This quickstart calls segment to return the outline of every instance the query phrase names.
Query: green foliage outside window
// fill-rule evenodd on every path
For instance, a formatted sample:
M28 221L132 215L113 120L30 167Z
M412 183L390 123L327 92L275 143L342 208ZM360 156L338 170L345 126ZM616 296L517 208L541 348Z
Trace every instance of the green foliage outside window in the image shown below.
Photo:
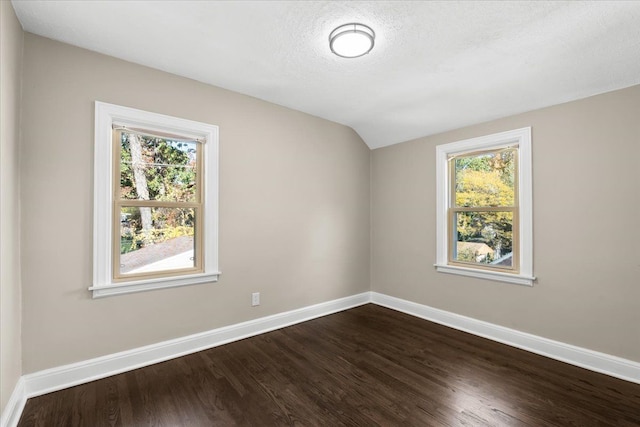
M175 141L154 137L122 132L120 143L120 196L122 200L151 200L169 202L195 202L197 197L196 188L196 142ZM121 212L121 253L133 251L145 246L158 243L180 236L194 236L194 209L170 208L128 207L124 206Z
M515 195L516 149L507 149L494 152L455 158L455 206L460 207L475 208L500 207L514 207ZM488 211L479 209L478 211L457 211L455 217L455 223L458 242L473 242L484 243L495 251L483 257L481 262L490 263L499 256L512 252L513 248L513 213L509 211ZM457 259L461 261L478 262L478 253L468 248L457 252Z

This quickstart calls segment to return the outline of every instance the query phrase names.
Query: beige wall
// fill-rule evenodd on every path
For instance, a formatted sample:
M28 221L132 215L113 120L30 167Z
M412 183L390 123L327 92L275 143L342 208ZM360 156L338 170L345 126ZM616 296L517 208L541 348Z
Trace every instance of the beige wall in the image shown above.
M23 343L23 374L154 343L350 295L369 290L369 199L370 151L354 131L343 126L242 95L35 36L26 33L24 58L23 129L21 172L23 195L22 259L24 306ZM223 274L217 284L199 285L92 300L88 290L92 277L92 193L93 117L95 100L211 123L220 126L220 268ZM250 308L251 292L261 291L261 307Z
M20 244L19 227L20 221L19 186L19 124L21 73L21 62L23 46L23 31L16 17L10 2L1 0L0 5L0 412L4 409L21 374L21 344L20 340L21 326L20 263Z
M0 1L0 8L0 231L0 412L5 407L21 374L20 318L21 314L20 285L20 184L18 165L18 158L20 133L20 87L23 39L23 31L9 1Z
M640 225L640 85L630 88L376 150L372 154L372 290L556 340L640 362ZM539 280L532 288L440 273L435 271L435 145L527 126L532 126L534 209L534 271Z

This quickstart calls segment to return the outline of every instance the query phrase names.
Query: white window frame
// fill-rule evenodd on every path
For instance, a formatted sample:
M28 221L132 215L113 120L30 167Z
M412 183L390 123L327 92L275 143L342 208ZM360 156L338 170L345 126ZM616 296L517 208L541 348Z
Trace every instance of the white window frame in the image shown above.
M437 244L435 269L439 272L511 283L522 285L532 286L536 278L533 273L532 166L531 137L531 127L518 129L436 146L436 157L437 213L436 217L437 227L436 236ZM518 145L518 175L519 231L519 273L504 272L449 264L448 256L449 250L448 221L448 212L450 201L450 175L448 166L449 156L487 150L504 148L516 144Z
M89 289L93 292L93 298L165 288L205 283L216 282L221 274L218 270L218 126L194 121L96 101L95 108L94 175L93 284ZM115 123L167 133L187 136L205 140L202 148L204 173L203 182L204 186L203 199L203 271L195 274L179 275L128 281L113 281L112 257L113 233L112 227L113 181L113 148L112 128Z

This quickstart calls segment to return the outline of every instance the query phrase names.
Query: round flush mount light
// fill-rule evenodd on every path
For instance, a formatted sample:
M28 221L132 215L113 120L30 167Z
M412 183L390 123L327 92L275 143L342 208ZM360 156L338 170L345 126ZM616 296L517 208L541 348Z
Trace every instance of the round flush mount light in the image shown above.
M354 58L362 56L370 52L374 46L375 34L371 28L365 25L357 23L348 23L340 26L333 30L329 37L329 43L331 51L338 56L346 58Z

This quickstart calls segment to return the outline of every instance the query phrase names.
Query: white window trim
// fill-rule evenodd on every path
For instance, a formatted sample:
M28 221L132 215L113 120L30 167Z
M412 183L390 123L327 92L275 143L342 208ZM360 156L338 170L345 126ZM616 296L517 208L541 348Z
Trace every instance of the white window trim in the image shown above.
M533 274L533 236L532 203L532 164L531 141L531 127L508 131L436 146L437 224L436 238L437 242L437 257L435 265L437 271L447 273L511 283L522 285L532 286L536 278ZM449 205L449 184L448 157L455 154L491 149L503 148L514 144L519 144L518 154L519 214L520 237L519 242L520 270L517 274L471 268L448 264L448 236L447 217Z
M94 298L142 291L212 282L216 282L221 274L218 270L218 127L214 125L168 116L96 101L95 108L94 185L93 276L93 285L89 288L93 293ZM154 130L204 139L203 147L204 183L203 206L204 211L203 256L204 272L195 274L120 282L112 282L112 199L113 167L112 126L114 122Z

